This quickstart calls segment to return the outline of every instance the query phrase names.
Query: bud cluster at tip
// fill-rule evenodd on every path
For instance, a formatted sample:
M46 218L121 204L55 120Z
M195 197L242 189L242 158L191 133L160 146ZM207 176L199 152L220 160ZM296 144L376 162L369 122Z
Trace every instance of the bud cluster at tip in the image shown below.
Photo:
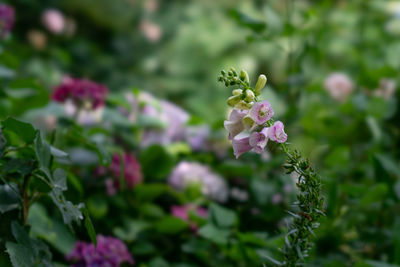
M226 87L233 86L238 86L239 88L232 90L232 96L227 99L227 104L232 107L243 110L249 110L257 100L257 96L260 95L261 91L265 86L267 79L265 75L260 75L258 79L254 89L250 85L249 76L247 72L242 69L239 74L233 67L228 71L222 70L220 76L218 77L218 81L223 82Z

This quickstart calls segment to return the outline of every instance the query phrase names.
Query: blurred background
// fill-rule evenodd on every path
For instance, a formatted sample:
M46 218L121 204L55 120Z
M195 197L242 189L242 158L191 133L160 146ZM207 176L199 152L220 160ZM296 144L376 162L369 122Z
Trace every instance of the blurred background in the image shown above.
M400 1L385 0L14 0L5 2L15 9L15 25L0 43L0 117L16 116L33 123L48 134L57 129L56 144L71 155L71 160L58 163L70 166L68 180L72 197L85 199L98 233L115 236L125 241L138 266L269 266L264 254L279 258L279 248L283 243L287 215L296 194L293 178L284 174L280 164L285 160L276 146L270 145L263 155L245 154L236 162L222 124L228 115L226 100L232 92L216 81L220 70L232 67L248 71L253 86L261 72L269 79L261 97L271 102L276 118L283 121L292 147L299 149L322 176L327 214L316 233L315 245L306 266L400 266L400 137L398 99L400 82ZM102 177L106 171L97 168L102 159L70 134L78 132L112 154L123 151L137 157L143 178L140 186L116 194L106 182L108 199L101 198L107 194ZM69 115L65 104L51 96L69 77L89 79L109 89L101 115ZM200 233L158 225L154 222L168 216L171 205L198 205L218 213L221 207L237 219ZM76 241L85 237L33 226L31 235L44 238L56 255L53 258L61 264ZM202 195L191 187L176 185L173 177L186 170L198 174ZM34 210L32 226L47 212L49 221L58 214L48 208L45 200ZM205 194L202 177L217 175ZM43 233L54 231L57 238L50 240ZM177 191L171 191L170 187L156 187L154 185L169 184ZM58 238L68 234L68 244ZM211 225L199 220L198 227ZM203 164L207 170L189 164ZM118 166L118 156L111 159Z

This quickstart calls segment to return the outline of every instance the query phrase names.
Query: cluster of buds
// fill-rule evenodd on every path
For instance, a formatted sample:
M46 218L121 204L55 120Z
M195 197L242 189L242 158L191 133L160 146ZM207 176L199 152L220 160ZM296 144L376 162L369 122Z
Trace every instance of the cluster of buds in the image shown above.
M279 121L274 122L272 118L274 114L271 104L267 101L261 101L258 99L261 91L265 86L267 79L265 75L260 75L254 88L251 87L247 73L242 70L239 75L233 68L229 72L223 71L217 80L224 82L225 86L238 86L239 88L233 90L232 95L227 102L233 109L228 120L224 122L224 127L229 133L229 138L232 142L234 153L237 159L242 154L251 151L258 153L262 153L268 141L271 140L280 143L286 142L287 136L285 132L283 123Z

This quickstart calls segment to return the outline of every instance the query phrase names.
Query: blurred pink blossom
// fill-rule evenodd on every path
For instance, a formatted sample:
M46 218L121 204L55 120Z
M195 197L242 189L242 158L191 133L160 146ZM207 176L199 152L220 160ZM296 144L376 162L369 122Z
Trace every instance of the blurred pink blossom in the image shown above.
M200 207L196 207L188 204L189 205L177 206L172 206L171 208L171 212L172 216L179 218L189 223L190 223L190 227L193 231L197 231L197 226L195 222L191 220L189 215L191 211L195 213L198 217L206 218L207 216L207 210L204 208Z
M0 38L2 38L4 37L10 32L14 25L15 21L15 12L13 7L2 3L0 3Z
M325 80L324 85L325 90L329 93L332 98L338 101L345 101L352 92L354 90L354 86L353 83L350 79L346 74L337 72L338 73L333 73L328 76Z
M140 23L140 27L139 27L141 31L148 40L152 42L156 42L159 41L162 35L162 31L159 25L152 22L148 20L144 20Z
M389 100L395 94L396 88L396 83L394 80L390 79L382 78L384 79L381 79L379 84L379 88L375 89L373 92L374 95L380 97L385 98L383 99Z
M64 15L59 10L50 8L52 9L50 9L45 10L42 14L42 22L47 29L51 32L55 34L61 34L65 29L65 24L66 26Z

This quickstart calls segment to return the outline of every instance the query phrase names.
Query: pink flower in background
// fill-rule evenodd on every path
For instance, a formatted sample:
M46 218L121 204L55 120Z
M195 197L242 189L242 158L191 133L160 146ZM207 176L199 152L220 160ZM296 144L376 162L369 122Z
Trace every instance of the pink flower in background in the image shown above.
M144 9L149 12L154 12L158 10L159 6L159 4L157 0L145 0L144 5Z
M55 34L61 34L64 30L66 25L64 16L59 10L55 9L46 9L42 14L42 22L47 29L51 32Z
M268 101L263 101L259 102L256 102L251 108L249 112L249 115L252 120L259 125L261 125L271 119L274 114L272 107Z
M330 94L332 98L338 101L345 101L352 92L354 90L354 86L353 83L347 75L343 73L332 73L325 79L324 86L325 90Z
M237 135L244 130L244 126L242 121L245 116L246 116L247 112L246 110L233 109L231 113L228 121L224 121L224 126L226 130L227 130L229 134L228 138L231 140Z
M185 128L185 139L189 144L194 151L205 151L209 149L208 138L209 140L210 132L210 128L206 125L199 125L197 126L189 126Z
M275 193L272 197L271 201L272 203L272 204L276 205L280 204L283 200L282 194L278 193Z
M1 3L0 4L0 38L2 38L4 37L10 32L14 25L15 21L15 13L14 8L8 5Z
M172 206L171 208L171 212L172 216L179 218L185 221L190 223L190 227L193 231L197 231L197 226L195 222L191 221L189 217L190 212L194 212L198 217L206 218L207 216L207 210L204 208L200 207L196 207L192 205L184 205L182 206Z
M224 179L220 176L214 173L210 170L208 166L199 163L182 161L175 167L168 179L168 183L174 188L181 191L193 185L198 185L203 195L213 200L220 202L226 202L229 193L227 184Z
M125 244L120 240L116 238L112 237L106 237L101 235L97 235L97 245L95 248L94 244L81 241L78 241L73 249L66 257L67 260L73 263L71 266L73 267L96 266L100 266L119 267L123 263L127 263L133 266L134 261Z
M380 97L384 98L384 99L388 100L395 94L396 88L396 82L393 80L384 78L380 80L379 84L379 88L375 89L373 92L374 95Z
M156 42L160 40L162 33L160 26L148 20L143 20L140 25L140 29L141 31L148 40L152 42Z
M89 104L91 109L96 109L100 107L104 106L106 96L109 90L103 85L99 84L87 79L79 79L75 78L65 77L60 85L55 88L52 94L51 98L55 101L63 103L67 101L67 100L71 100L76 106L80 107L85 106Z
M268 136L271 140L279 143L283 143L286 142L287 138L287 134L284 131L284 126L282 122L278 121L276 121L273 126L269 127L268 130Z
M136 185L142 182L142 177L141 168L139 163L136 158L129 154L125 153L123 156L124 164L123 168L124 172L125 184L126 187L131 189ZM112 158L112 162L109 168L110 173L111 171L112 178L106 180L105 183L108 195L113 195L120 189L121 169L121 158L120 154L115 153Z

